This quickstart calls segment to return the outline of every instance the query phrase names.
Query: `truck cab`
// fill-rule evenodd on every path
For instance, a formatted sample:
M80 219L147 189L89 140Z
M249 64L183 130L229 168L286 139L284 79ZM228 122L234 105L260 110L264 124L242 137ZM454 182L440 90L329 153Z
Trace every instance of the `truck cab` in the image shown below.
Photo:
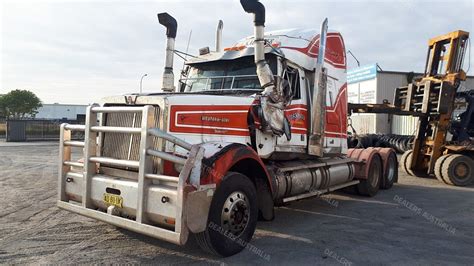
M314 89L315 79L314 67L319 45L319 35L316 29L292 29L270 32L265 35L267 42L265 50L265 58L275 76L281 78L288 85L291 96L291 100L285 108L285 114L291 127L291 137L285 136L271 137L271 144L263 139L259 141L251 140L257 136L248 135L247 112L242 112L240 117L233 111L229 112L224 110L232 107L231 103L235 102L236 108L248 109L244 105L251 106L255 100L257 94L263 91L257 75L254 60L253 36L247 37L237 42L234 46L226 48L222 52L216 51L201 55L186 62L187 67L180 79L179 90L181 94L192 95L209 95L208 100L201 101L201 107L193 102L195 112L202 111L203 105L212 106L212 116L203 117L196 127L201 127L202 131L195 132L200 136L208 135L205 141L222 140L219 136L228 135L229 130L233 130L234 136L240 136L234 139L244 144L249 143L255 143L255 148L261 157L275 159L286 159L303 154L307 154L308 134L310 119L308 109L311 93ZM336 32L329 32L327 38L329 52L326 57L328 72L326 104L327 114L326 121L325 146L328 153L339 154L347 152L347 141L346 116L347 112L346 73L345 50L342 36ZM221 106L212 100L212 96L226 96L229 103ZM176 104L181 105L180 99L176 97ZM235 131L241 130L240 134ZM190 133L186 131L181 133Z

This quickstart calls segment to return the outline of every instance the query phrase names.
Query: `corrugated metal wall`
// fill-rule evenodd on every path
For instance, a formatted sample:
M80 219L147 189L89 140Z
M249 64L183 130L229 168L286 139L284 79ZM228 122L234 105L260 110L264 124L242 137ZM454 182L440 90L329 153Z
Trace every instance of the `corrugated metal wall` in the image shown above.
M375 114L354 114L351 116L352 124L358 135L359 134L365 134L374 133L376 129L375 128ZM348 130L352 133L352 129L349 126Z
M385 72L377 72L377 103L382 103L383 100L386 99L393 104L394 92L395 94L395 89L399 87L408 85L407 78L407 73Z
M413 135L415 132L417 126L418 118L416 117L406 116L402 116L394 115L392 118L391 128L392 126L391 132L392 134L403 135Z
M391 103L393 103L395 89L402 86L406 86L408 84L407 77L407 73L387 72L377 72L377 103L381 103L385 100L387 100ZM377 133L382 133L389 134L387 133L400 134L398 133L394 133L394 126L397 132L402 132L409 131L411 124L405 119L400 120L399 118L394 119L385 114L377 114L376 122L377 126L376 127Z
M385 114L376 114L375 117L375 133L387 134L390 133L391 127L391 123L389 115Z

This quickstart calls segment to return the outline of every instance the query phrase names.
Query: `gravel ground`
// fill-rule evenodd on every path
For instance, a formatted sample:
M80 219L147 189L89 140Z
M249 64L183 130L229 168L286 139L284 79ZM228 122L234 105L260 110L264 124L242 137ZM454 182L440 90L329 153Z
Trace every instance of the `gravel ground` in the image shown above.
M223 258L209 255L200 250L193 237L182 247L140 235L58 209L55 204L57 192L56 164L58 147L51 143L16 145L0 143L0 264L128 263L173 263L224 264L305 264L354 265L375 264L418 265L433 264L474 264L474 186L462 188L449 186L440 183L435 179L422 179L401 175L398 183L391 190L379 192L377 196L369 198L340 193L332 194L328 196L295 202L285 207L276 209L276 219L271 222L259 222L256 233L251 243L253 247L231 257Z

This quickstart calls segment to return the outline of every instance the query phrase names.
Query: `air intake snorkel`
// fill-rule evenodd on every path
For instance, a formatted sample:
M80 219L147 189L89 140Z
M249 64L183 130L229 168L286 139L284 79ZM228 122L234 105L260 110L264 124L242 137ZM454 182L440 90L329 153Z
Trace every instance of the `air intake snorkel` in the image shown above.
M165 67L162 80L162 90L169 92L175 92L174 80L173 65L173 60L175 44L175 40L177 32L177 22L172 16L167 13L160 13L156 16L158 16L158 20L161 25L165 26L167 30L166 34L167 38L166 52Z
M265 59L264 47L265 45L264 35L265 15L265 7L259 1L255 0L240 0L241 4L244 10L248 13L254 14L254 32L255 36L254 45L254 53L255 63L257 67L257 74L260 83L263 88L265 88L265 91L271 92L274 88L274 83L273 74L268 64Z
M219 20L216 33L216 52L222 52L222 36L223 26L223 21L221 20Z
M254 44L254 57L258 79L263 90L260 100L263 116L266 125L265 131L270 131L274 134L280 136L288 130L285 130L285 123L288 124L288 122L285 118L284 113L284 109L288 103L288 99L289 95L285 95L283 87L284 82L275 82L273 74L265 58L265 41L264 37L265 15L265 6L257 0L240 0L243 9L248 13L254 14L254 33L255 37Z

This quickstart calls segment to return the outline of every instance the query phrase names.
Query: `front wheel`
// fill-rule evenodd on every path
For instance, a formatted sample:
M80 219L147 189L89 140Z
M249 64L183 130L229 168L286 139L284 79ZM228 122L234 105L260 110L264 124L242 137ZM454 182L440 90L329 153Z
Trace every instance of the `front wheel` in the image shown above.
M206 230L200 233L196 234L197 241L201 248L208 252L227 257L235 254L241 251L251 239L254 233L256 226L258 217L257 196L255 187L248 177L239 173L229 172L223 179L216 191L211 202Z
M470 184L474 181L474 161L470 158L464 155L460 154L453 154L447 157L441 166L441 176L446 183L457 186L466 186Z

